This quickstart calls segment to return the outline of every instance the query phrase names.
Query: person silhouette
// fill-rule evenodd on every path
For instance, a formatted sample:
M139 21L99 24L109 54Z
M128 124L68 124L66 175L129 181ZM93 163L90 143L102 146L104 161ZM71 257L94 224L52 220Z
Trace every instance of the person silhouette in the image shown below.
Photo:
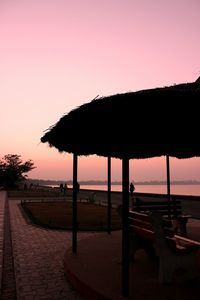
M65 196L67 193L67 188L68 190L67 183L65 183L63 188L64 194Z
M64 189L63 184L62 182L60 185L60 192L62 195L63 192L63 187Z
M77 192L78 194L80 190L80 184L77 182L76 186Z
M133 195L133 191L134 193L135 188L132 182L130 184L130 193L132 197Z

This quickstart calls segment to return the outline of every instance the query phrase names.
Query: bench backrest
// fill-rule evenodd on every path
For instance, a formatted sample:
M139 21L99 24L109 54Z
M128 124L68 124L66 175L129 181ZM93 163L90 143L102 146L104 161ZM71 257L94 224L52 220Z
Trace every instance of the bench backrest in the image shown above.
M155 239L155 235L154 230L152 225L152 221L150 217L146 214L138 212L133 211L129 211L129 220L130 230L134 232L136 234L149 240L153 240L152 241ZM171 220L166 219L162 219L162 224L165 236L170 238L174 236L174 231L172 227L172 223Z
M163 215L168 215L173 218L175 218L178 216L182 215L182 208L181 201L176 199L177 198L172 198L170 201L166 200L141 200L142 199L135 197L137 198L133 198L132 203L132 209L133 211L142 212L151 212L156 211Z

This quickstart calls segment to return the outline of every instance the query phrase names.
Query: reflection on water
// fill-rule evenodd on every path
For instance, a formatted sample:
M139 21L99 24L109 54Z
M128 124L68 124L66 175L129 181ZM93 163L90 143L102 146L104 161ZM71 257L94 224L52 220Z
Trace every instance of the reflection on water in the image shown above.
M171 185L171 194L189 195L200 196L200 185L191 185L187 184L189 185ZM167 193L167 189L166 185L135 185L135 192L152 193L165 194ZM79 187L83 189L102 190L107 190L107 186L105 185L82 185ZM122 189L121 185L112 185L112 191L121 191ZM52 187L57 187L59 186L52 185ZM69 189L73 187L69 185Z

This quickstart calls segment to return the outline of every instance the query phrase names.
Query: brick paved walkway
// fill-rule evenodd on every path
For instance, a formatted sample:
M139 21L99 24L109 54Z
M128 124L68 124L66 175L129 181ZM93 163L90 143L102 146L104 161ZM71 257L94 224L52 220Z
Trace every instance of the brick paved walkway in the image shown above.
M6 192L2 191L0 191L0 299L2 295L3 273L3 255L4 245L4 241L5 233L4 235L5 223L5 210L6 196Z
M5 205L4 226L4 244L3 259L3 263L2 284L2 289L1 300L13 300L17 299L16 296L15 273L14 275L14 264L12 246L12 240L10 226L10 218L7 199L5 199Z
M72 288L65 278L63 266L63 257L66 249L71 247L71 232L48 230L37 227L26 222L18 205L19 201L15 200L10 200L9 202L12 236L12 241L15 273L17 297L18 300L66 300L78 300L83 299ZM93 233L79 233L78 236L79 240L89 236Z

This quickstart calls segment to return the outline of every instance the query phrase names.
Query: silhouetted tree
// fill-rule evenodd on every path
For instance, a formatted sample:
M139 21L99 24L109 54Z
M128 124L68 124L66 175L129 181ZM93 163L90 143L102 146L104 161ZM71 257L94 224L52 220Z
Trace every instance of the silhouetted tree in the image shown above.
M0 186L2 186L5 188L16 188L20 182L25 180L27 176L28 175L23 175L23 174L28 172L35 168L32 160L29 160L23 163L20 155L12 154L8 154L3 157L0 161Z

